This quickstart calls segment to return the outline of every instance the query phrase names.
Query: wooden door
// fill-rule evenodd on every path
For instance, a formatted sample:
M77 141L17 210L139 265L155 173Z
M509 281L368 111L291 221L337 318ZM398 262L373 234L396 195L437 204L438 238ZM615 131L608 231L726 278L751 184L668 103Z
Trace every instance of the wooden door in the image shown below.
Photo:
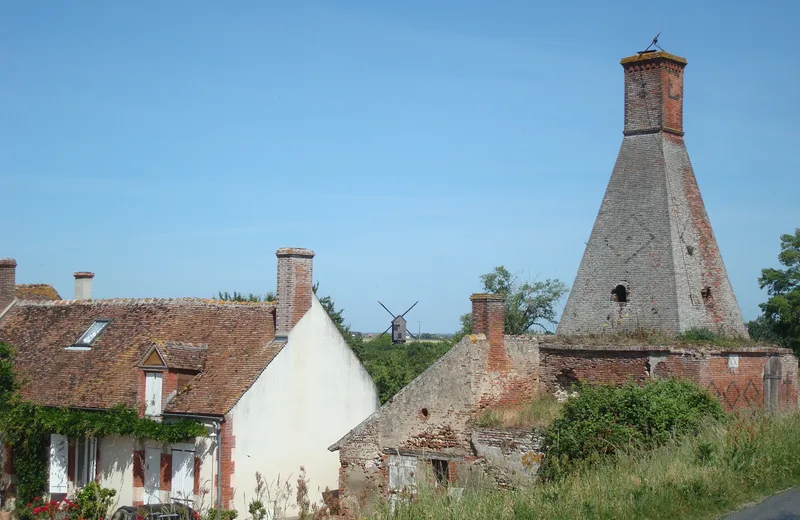
M779 357L770 357L767 361L764 371L764 405L766 410L773 411L779 410L780 391L781 379L781 361Z
M155 448L147 447L145 453L145 473L144 486L145 498L144 500L145 504L155 504L160 503L159 493L160 485L161 448Z

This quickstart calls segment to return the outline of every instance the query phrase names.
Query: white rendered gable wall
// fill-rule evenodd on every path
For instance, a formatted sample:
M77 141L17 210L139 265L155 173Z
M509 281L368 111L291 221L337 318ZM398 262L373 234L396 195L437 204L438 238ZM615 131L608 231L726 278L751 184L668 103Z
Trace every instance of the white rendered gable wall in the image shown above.
M236 464L232 485L236 490L234 507L240 511L248 511L244 496L252 496L255 485L255 472L261 472L266 482L274 484L279 474L283 484L287 479L294 488L301 465L305 467L310 484L309 497L312 502L319 502L326 486L333 490L338 489L339 460L338 452L329 452L327 448L378 408L379 402L375 385L315 296L311 308L290 332L287 344L230 412L235 440L232 456Z

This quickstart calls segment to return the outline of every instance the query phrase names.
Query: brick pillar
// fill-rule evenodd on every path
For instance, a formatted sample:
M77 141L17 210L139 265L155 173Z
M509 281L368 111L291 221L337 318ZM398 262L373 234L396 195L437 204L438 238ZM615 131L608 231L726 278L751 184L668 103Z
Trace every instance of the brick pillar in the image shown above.
M683 112L683 74L687 61L683 58L663 52L649 52L628 57L621 60L625 75L625 118L624 135L631 135L651 133L663 131L683 136L682 116Z
M275 253L278 259L277 274L277 295L278 301L276 313L276 339L285 341L290 331L310 308L312 300L312 277L314 252L310 249L290 248L281 248Z
M498 347L502 347L504 343L504 321L505 299L502 295L490 294L482 293L484 294L473 294L470 298L472 305L473 333L486 335L488 341L490 346Z
M92 300L92 289L94 273L90 272L76 272L73 273L75 281L75 289L74 298L77 300Z
M0 259L0 313L15 299L16 283L15 272L17 264L16 259L7 258L5 259Z

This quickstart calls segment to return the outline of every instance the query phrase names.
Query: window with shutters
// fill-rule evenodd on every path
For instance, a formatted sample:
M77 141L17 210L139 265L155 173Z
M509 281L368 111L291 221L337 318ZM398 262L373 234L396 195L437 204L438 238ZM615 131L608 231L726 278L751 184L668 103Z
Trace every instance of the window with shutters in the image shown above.
M49 490L51 494L67 493L67 471L68 449L68 440L66 436L58 434L51 434L50 439L49 472Z
M173 501L189 504L193 501L194 491L194 470L195 448L194 444L186 443L172 445L172 462L171 497Z
M146 379L145 382L145 415L150 416L157 416L161 415L162 411L161 405L162 401L162 372L145 372Z

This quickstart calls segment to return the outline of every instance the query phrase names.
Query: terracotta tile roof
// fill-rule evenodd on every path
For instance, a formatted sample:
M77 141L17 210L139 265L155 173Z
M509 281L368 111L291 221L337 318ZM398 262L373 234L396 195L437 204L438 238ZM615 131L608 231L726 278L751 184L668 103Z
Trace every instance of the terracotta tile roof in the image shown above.
M167 346L165 356L179 364L197 364L201 355L185 345L206 345L204 371L193 380L189 389L172 400L165 411L219 415L226 414L280 350L284 344L274 344L274 304L247 304L198 299L118 299L114 300L71 300L17 302L0 321L0 340L11 344L17 349L16 368L25 380L23 392L28 398L45 405L96 408L106 408L121 403L134 407L137 403L137 364L154 343L160 341ZM89 351L69 351L64 348L75 343L96 319L110 319L110 324L96 337Z
M48 284L17 284L15 290L15 295L18 300L61 300L60 296L54 287Z

